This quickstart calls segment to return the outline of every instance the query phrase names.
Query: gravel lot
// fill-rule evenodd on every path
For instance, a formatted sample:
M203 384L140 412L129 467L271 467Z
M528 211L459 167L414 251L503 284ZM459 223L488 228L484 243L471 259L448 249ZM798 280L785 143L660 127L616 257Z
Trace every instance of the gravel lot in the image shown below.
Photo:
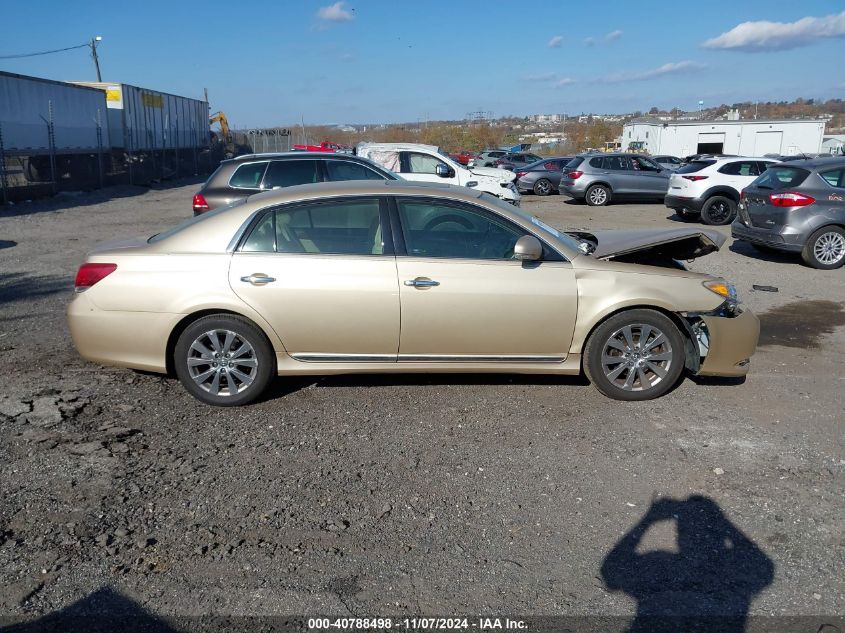
M208 408L189 397L174 378L92 365L76 357L63 316L76 269L90 246L110 238L153 234L189 215L194 182L159 189L122 188L0 209L0 489L0 615L31 620L69 607L107 609L120 596L157 615L240 614L496 614L621 615L677 609L701 613L832 616L845 614L845 453L842 358L845 353L845 271L813 271L789 257L765 256L735 244L690 265L735 280L743 300L763 319L762 343L746 383L688 379L660 401L627 404L606 400L581 379L475 376L341 377L311 380L278 380L270 399L238 410ZM659 204L620 204L601 209L526 195L523 207L561 228L677 227L679 219ZM754 291L751 284L775 286L779 292Z

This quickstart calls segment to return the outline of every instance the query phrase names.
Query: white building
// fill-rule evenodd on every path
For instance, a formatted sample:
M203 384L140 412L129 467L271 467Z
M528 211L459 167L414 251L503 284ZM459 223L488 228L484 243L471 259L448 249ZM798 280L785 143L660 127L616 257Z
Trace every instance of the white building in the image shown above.
M547 125L556 124L560 123L563 119L563 115L559 114L536 114L528 116L528 119L533 122L543 125Z
M832 154L838 154L845 153L845 135L826 135L823 140L821 152L819 153Z
M667 154L681 157L701 153L720 153L744 156L763 156L767 154L788 155L802 153L818 153L822 151L822 143L826 120L770 120L672 121L641 120L626 124L623 129L622 144L623 150L629 148L630 142L643 142L645 151L653 155Z

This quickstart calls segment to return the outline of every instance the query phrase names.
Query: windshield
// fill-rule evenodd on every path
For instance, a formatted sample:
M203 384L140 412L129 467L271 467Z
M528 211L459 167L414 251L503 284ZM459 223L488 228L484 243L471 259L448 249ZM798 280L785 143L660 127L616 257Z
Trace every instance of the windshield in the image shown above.
M795 167L770 167L750 185L753 187L777 191L800 186L811 172L807 170Z
M547 224L538 218L525 212L509 203L487 193L483 193L481 198L506 210L517 215L524 220L531 223L538 228L541 237L551 237L575 251L585 252L581 241L566 233L562 232Z
M166 230L156 234L150 237L147 242L152 244L168 238L195 224L216 216L232 208L242 204L247 200L243 199L231 203L200 215L192 217Z

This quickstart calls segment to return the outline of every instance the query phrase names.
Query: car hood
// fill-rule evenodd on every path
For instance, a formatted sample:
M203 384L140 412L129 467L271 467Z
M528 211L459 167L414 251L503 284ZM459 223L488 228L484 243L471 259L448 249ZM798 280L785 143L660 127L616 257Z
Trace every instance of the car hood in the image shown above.
M596 259L612 259L633 254L646 255L677 260L687 260L697 258L718 251L727 239L720 231L696 228L680 228L676 229L655 230L647 229L598 231L594 232L568 232L568 233L596 245L591 253Z
M502 182L509 182L515 180L515 173L505 169L482 167L471 167L469 169L472 174L489 178L493 178Z

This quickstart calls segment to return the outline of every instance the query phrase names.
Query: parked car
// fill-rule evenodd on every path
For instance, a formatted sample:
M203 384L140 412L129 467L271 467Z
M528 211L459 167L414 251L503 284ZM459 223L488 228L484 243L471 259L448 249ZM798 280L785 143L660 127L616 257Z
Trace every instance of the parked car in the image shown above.
M664 201L666 206L674 210L685 219L699 219L708 225L723 225L730 224L736 216L736 210L741 191L776 161L763 158L724 157L709 157L693 161L674 172L669 179L669 189Z
M508 150L494 149L492 150L483 150L474 160L474 164L469 166L488 167L493 167L496 160L504 156L509 153Z
M658 155L652 157L654 161L661 165L663 167L672 171L674 171L681 167L684 163L682 159L678 157L669 155Z
M411 143L362 143L357 146L357 155L366 157L399 174L406 180L465 186L489 193L515 205L519 205L521 196L513 182L517 176L509 171L480 167L464 167L445 155L435 146Z
M603 206L614 200L637 198L642 199L663 199L668 186L670 171L644 155L627 153L612 153L608 154L579 154L565 166L560 183L560 192L577 200L584 200L590 206Z
M251 195L263 191L301 184L364 179L381 180L396 180L398 176L369 160L345 154L325 152L315 153L297 151L289 153L269 154L251 154L223 161L193 197L193 213L198 215L245 198Z
M291 150L296 151L318 152L331 153L337 152L342 153L351 153L351 147L333 142L323 141L319 145L301 144L294 144Z
M476 159L476 154L468 150L462 150L455 153L449 154L450 157L461 165L466 166L468 165L470 161Z
M549 157L527 165L516 170L516 185L520 193L532 192L537 195L544 196L558 192L563 168L573 157Z
M509 153L495 160L494 166L498 168L514 171L529 164L542 160L542 157L531 153Z
M732 225L733 238L745 241L762 250L775 250L800 253L804 262L810 266L822 269L840 268L845 262L845 158L836 159L825 158L795 161L773 165L743 190L738 209L738 216Z
M582 370L604 395L623 400L645 400L665 394L686 370L697 375L741 376L747 373L759 332L758 318L740 306L734 287L726 280L686 270L679 261L716 251L727 238L719 232L691 228L566 234L490 195L465 187L435 187L399 181L359 181L291 187L267 192L192 219L150 238L107 245L91 252L78 271L68 313L70 334L81 355L94 362L156 372L174 371L188 392L207 405L242 405L259 397L276 374L290 376L354 373L494 372L578 375Z

